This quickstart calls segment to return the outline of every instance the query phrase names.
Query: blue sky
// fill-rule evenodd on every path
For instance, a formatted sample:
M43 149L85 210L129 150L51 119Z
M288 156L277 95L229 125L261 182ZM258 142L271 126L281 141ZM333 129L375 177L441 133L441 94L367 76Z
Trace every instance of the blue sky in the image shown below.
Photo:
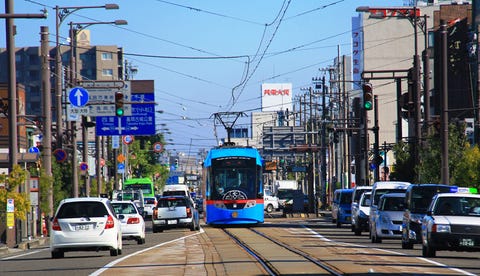
M403 6L404 0L265 0L261 1L245 0L228 1L224 0L183 1L173 0L140 0L95 1L15 0L15 13L38 13L45 7L49 14L48 19L15 19L17 27L16 46L40 46L40 26L49 26L51 46L55 44L55 6L93 6L114 3L119 5L119 10L87 9L79 10L66 18L59 32L62 43L66 41L69 22L113 21L119 19L128 20L128 26L96 25L89 27L92 45L117 45L124 48L125 58L139 70L134 79L154 79L157 109L165 111L157 116L157 124L165 124L171 133L166 136L174 144L166 145L166 149L175 149L179 152L196 153L199 148L209 148L216 144L215 131L221 139L226 136L223 127L218 124L215 130L212 114L216 112L239 111L249 114L253 111L260 111L260 84L266 82L292 82L294 95L300 95L304 93L301 89L312 85L311 78L324 76L320 69L329 67L337 55L351 55L351 18L358 15L354 8L361 6ZM251 118L247 117L240 119L237 126L245 125ZM0 35L0 47L5 47L5 35ZM3 19L0 28L4 34L5 27ZM235 100L232 107L232 94Z

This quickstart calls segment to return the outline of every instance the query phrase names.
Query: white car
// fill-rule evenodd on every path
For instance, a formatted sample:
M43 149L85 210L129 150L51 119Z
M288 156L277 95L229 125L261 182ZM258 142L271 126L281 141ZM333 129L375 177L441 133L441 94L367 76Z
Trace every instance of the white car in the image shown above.
M145 197L144 200L144 216L147 217L151 217L153 213L153 210L157 203L157 201L156 197Z
M112 201L112 205L121 223L122 234L122 238L126 240L133 239L137 241L137 244L145 244L145 222L142 215L139 211L137 207L133 202L129 201Z
M422 219L422 255L425 257L435 257L438 250L462 251L480 252L480 195L476 194L448 193L441 193L435 195L427 211L427 215Z
M374 224L370 226L372 231L371 236L371 241L374 243L381 243L383 239L401 239L402 231L402 227L403 215L405 207L405 193L389 193L381 196L377 206L376 215L377 219L376 219Z
M264 197L264 210L268 213L270 213L279 208L279 200L277 196L271 194L270 191L265 190Z
M369 232L369 226L370 202L371 192L369 191L362 194L358 203L354 205L352 201L352 229L357 236L361 235L362 231Z
M116 256L122 253L122 237L121 224L116 215L111 203L107 198L84 197L82 198L70 198L62 200L59 205L52 220L50 232L50 249L52 258L63 258L65 252L74 251L90 251L109 250L111 256Z
M200 230L199 214L190 197L184 196L167 196L159 198L152 217L152 229L153 233L162 232L166 229L177 228L189 228L191 231Z

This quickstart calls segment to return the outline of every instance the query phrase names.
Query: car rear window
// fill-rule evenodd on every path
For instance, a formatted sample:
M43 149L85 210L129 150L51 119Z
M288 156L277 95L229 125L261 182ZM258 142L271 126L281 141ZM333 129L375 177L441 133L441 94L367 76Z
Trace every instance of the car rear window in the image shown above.
M163 191L163 196L184 196L186 194L185 191L165 191L164 193Z
M161 208L170 207L176 207L187 206L186 200L183 198L163 198L159 200L157 204L157 207Z
M145 198L144 201L145 204L155 204L155 198Z
M136 214L137 212L134 205L130 203L112 203L112 205L117 215L118 214Z
M109 214L104 204L100 202L68 202L70 203L65 203L61 206L59 212L58 210L57 218L61 219L62 218L66 218L89 217L103 217Z

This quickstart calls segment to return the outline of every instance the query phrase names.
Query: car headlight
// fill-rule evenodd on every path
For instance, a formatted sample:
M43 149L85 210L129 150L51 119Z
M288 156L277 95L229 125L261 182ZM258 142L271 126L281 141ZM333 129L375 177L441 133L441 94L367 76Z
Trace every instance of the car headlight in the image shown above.
M359 213L359 215L358 216L362 218L367 218L368 216L366 213L360 210Z
M432 232L443 233L449 233L451 232L451 228L450 225L446 224L434 224L432 227Z

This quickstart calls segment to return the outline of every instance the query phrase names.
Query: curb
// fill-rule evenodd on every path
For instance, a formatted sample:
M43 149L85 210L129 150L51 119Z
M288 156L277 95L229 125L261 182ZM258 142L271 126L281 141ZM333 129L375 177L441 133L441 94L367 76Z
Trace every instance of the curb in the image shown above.
M29 249L38 247L43 245L48 244L49 239L48 238L40 237L42 238L31 239L33 240L25 241L20 243L14 248L10 248L6 246L0 246L0 255L3 255L8 254L12 252L12 249L28 250Z

